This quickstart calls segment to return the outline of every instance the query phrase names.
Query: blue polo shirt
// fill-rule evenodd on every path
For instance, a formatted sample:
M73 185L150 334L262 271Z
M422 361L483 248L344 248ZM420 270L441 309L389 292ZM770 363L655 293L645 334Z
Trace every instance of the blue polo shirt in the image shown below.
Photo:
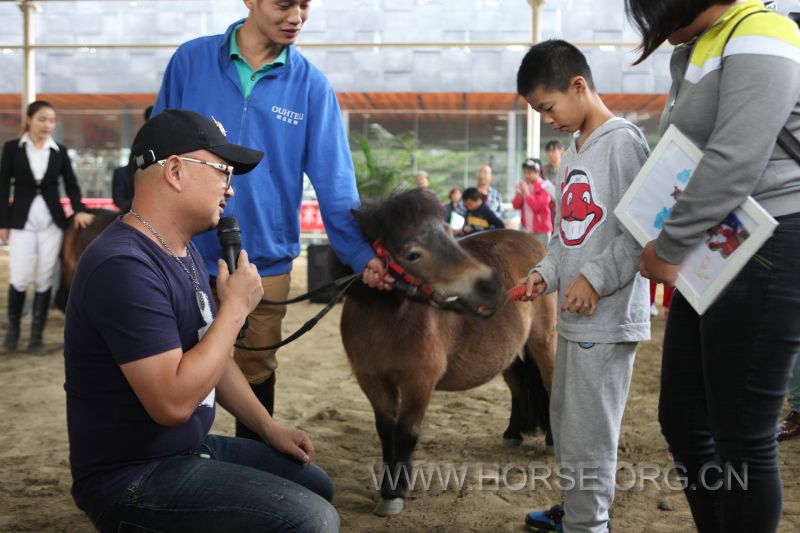
M273 69L286 64L287 50L285 46L279 55L270 63L264 64L255 72L249 64L242 56L236 42L236 36L242 25L241 23L233 29L230 39L230 55L236 68L245 99L249 98L253 88L260 78Z

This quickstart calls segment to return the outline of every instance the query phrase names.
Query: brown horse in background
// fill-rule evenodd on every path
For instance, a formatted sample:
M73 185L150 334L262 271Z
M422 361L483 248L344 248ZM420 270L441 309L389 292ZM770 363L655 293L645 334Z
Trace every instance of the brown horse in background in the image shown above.
M546 255L544 247L531 235L511 230L484 231L457 241L442 220L442 208L433 194L417 189L395 195L378 205L367 205L354 213L367 239L378 242L411 278L422 282L427 291L417 291L413 297L399 291L381 292L357 283L347 295L342 312L341 331L344 346L357 381L372 405L383 454L383 469L381 479L381 497L374 512L383 516L401 513L411 474L411 457L420 436L421 424L434 389L456 391L478 387L501 372L512 393L511 417L502 439L507 445L521 444L523 434L548 425L547 394L551 382L556 350L556 294L538 298L533 302L506 302L506 292Z
M66 308L69 292L78 262L81 255L92 241L104 231L120 214L119 212L105 209L89 209L88 212L96 216L93 221L88 227L81 229L75 228L72 222L73 217L69 218L67 227L64 232L60 255L61 263L61 270L60 283L54 299L54 306L64 312Z

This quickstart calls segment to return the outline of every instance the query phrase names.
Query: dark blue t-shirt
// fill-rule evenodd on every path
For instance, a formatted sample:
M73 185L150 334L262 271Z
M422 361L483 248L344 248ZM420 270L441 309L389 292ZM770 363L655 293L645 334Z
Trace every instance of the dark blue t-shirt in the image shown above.
M152 464L164 458L196 450L207 435L215 416L213 390L184 425L173 427L160 426L149 416L122 373L119 365L175 349L189 350L199 341L199 332L216 312L213 301L207 297L205 316L201 313L193 285L187 274L165 250L136 229L117 219L90 245L80 259L71 290L66 312L64 353L67 401L67 416L74 499L79 508L94 513L114 503L117 496ZM190 243L189 251L194 258L200 284L207 296L211 294L206 270L194 245ZM191 273L190 258L180 258Z

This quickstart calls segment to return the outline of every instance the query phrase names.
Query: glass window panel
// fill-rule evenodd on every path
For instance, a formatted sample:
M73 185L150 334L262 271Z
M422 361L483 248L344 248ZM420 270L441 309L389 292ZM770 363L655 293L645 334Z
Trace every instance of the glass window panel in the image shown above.
M531 9L527 2L503 0L416 0L412 2L390 2L379 0L315 1L300 41L308 43L343 42L480 42L492 41L521 43L530 40L531 24ZM96 45L102 43L179 43L199 36L223 32L229 24L248 15L241 1L189 0L141 0L119 1L87 0L39 1L40 12L35 23L35 39L40 44L66 43ZM586 0L548 0L541 8L541 25L544 38L561 37L574 41L615 40L638 41L638 36L627 21L621 4ZM11 22L0 29L0 42L20 43L22 34L20 11L14 2L0 1L0 19Z
M180 0L98 1L52 1L38 2L42 10L38 15L35 26L36 43L41 44L67 43L72 44L87 44L167 43L177 44L200 36L221 33L233 22L246 16L247 11L242 1Z
M473 42L497 41L502 42L523 42L530 39L531 24L530 7L520 0L420 0L400 2L391 2L384 0L353 0L343 9L344 0L314 3L302 40L307 43L338 42L448 42L456 41Z
M156 93L160 87L164 70L174 50L164 49L107 49L88 46L77 49L40 50L36 52L37 90L42 93L74 93L85 94L108 93Z
M84 197L111 197L111 179L114 168L127 163L133 136L143 122L143 113L144 107L140 101L126 101L121 97L114 105L105 109L97 108L84 108L78 104L64 103L58 109L60 127L58 131L60 139L70 150Z
M12 49L0 47L0 77L0 94L7 93L18 93L22 91L23 75L23 55L21 49Z
M413 160L405 163L409 183L414 170L425 170L429 173L432 189L442 197L453 186L473 186L478 165L490 164L494 172L493 186L510 202L516 182L522 178L521 163L527 155L527 112L519 103L506 111L484 111L470 107L470 99L462 100L459 93L435 93L440 102L448 101L450 106L439 110L396 108L392 110L391 105L369 110L348 110L352 149L355 157L363 157L355 140L356 136L366 137L371 148L384 157L391 153L397 158L406 153L398 138L408 133L414 140ZM607 94L605 98L613 112L632 121L645 131L651 146L658 142L658 123L663 100L662 96ZM373 104L377 106L395 100L404 102L403 95L394 96L389 93L375 93L364 95L348 95L343 98L343 107ZM550 140L559 140L566 148L572 140L570 134L555 132L543 123L541 132L540 156L547 165L545 146ZM497 94L485 97L500 102L515 95ZM421 101L429 101L431 94L420 94ZM481 107L486 103L473 99Z
M0 143L16 138L20 135L21 127L21 94L0 94ZM3 65L0 61L0 69Z
M0 2L0 21L3 21L0 25L0 48L4 45L21 45L23 39L22 34L23 28L22 17L22 13L16 2Z

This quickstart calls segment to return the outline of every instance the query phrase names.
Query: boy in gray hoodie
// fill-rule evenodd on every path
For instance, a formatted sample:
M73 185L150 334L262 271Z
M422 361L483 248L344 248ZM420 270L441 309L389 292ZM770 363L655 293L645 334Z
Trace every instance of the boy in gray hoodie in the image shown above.
M520 283L527 285L525 300L558 290L560 307L556 366L551 389L550 412L559 481L564 503L548 510L528 513L526 523L533 531L604 532L609 529L609 508L613 503L619 433L629 387L637 342L650 339L648 282L638 274L640 247L612 212L650 153L647 143L639 128L609 112L594 88L591 71L581 51L565 41L549 40L530 48L518 71L518 91L552 128L577 134L564 155L557 180L557 212L555 234L549 245L547 255Z

